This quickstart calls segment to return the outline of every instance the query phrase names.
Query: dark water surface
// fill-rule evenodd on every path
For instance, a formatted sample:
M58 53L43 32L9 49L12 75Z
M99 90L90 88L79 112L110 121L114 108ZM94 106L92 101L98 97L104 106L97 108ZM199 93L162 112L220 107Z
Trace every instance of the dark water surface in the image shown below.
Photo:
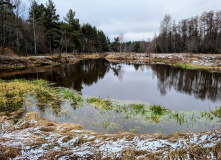
M194 110L205 111L212 110L217 106L221 105L221 73L211 73L206 71L196 70L185 70L180 68L172 67L168 65L160 65L158 64L152 65L117 64L108 62L104 59L97 59L95 60L83 60L76 64L58 67L50 67L34 68L11 72L1 71L0 76L3 79L12 79L16 78L33 79L43 79L58 83L60 85L65 87L74 89L80 92L84 95L107 97L125 100L138 100L151 103L152 104L159 104L169 109L176 111L190 111Z
M198 70L185 70L167 65L151 64L144 65L124 64L119 64L111 63L103 59L85 60L73 65L54 67L31 68L27 69L12 71L0 71L0 78L5 79L44 79L56 83L61 86L79 91L84 95L107 97L118 99L121 105L115 105L115 108L105 110L104 108L85 103L78 107L67 101L63 101L59 107L54 110L52 106L43 107L39 107L36 98L29 95L26 99L24 107L24 113L29 112L36 112L42 117L61 123L74 123L81 124L84 129L92 130L98 133L115 133L121 131L140 133L149 133L162 132L165 136L175 132L189 131L200 132L220 128L220 119L216 117L212 118L207 113L198 111L207 111L214 110L216 106L221 106L221 74ZM173 111L162 115L156 115L149 111L149 105L145 104L144 108L140 107L140 109L129 107L128 104L136 103L140 104L146 102L153 104L159 104ZM83 96L85 101L88 96ZM130 101L121 101L123 100L132 100Z

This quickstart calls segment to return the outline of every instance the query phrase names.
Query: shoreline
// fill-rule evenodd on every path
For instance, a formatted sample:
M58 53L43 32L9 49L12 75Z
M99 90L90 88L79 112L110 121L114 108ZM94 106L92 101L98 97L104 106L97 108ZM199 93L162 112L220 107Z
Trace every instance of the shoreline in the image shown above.
M41 56L17 57L0 56L0 70L13 70L26 68L41 67L49 66L50 67L58 66L66 64L73 64L77 63L81 60L86 59L95 59L104 58L110 62L117 63L122 63L143 64L166 64L171 65L175 67L181 67L184 69L199 69L206 70L212 72L221 72L221 54L201 54L179 53L158 53L160 54L152 53L100 53L102 54L94 53L89 53L91 54L85 53L75 54L67 53L63 53L60 59L57 55Z
M175 158L189 159L200 158L217 159L221 158L221 129L217 129L203 132L176 132L165 137L161 134L157 133L153 134L137 134L129 132L125 132L98 134L90 130L84 130L82 126L77 124L71 123L58 124L57 122L51 121L45 118L40 118L36 113L30 112L23 118L18 120L18 122L14 122L11 118L0 112L0 145L1 143L0 151L1 153L0 158L4 159L9 157L19 159L32 159L36 158L41 159L46 159L50 157L63 158L104 159L177 159ZM132 60L132 64L136 62Z
M140 134L142 135L126 132L121 132L112 134L108 133L101 135L89 130L84 130L80 125L71 123L59 124L44 118L40 118L37 114L32 112L33 113L27 113L26 116L17 123L15 123L6 116L0 116L0 125L2 129L0 131L0 142L1 146L0 149L2 153L0 157L4 158L7 157L7 153L10 153L11 157L19 159L26 158L30 159L35 158L45 158L55 156L58 158L75 158L120 159L144 159L148 158L155 159L170 159L181 158L185 159L194 158L209 158L213 159L215 158L219 159L221 150L220 146L221 144L221 129L203 132L176 132L166 137L165 137L158 133L152 134Z

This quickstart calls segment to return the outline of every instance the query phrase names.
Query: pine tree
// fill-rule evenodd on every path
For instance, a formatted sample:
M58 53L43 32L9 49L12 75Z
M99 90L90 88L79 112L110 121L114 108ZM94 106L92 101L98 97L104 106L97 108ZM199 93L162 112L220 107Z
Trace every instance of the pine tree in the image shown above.
M141 53L142 51L140 44L137 42L134 47L133 50L133 52Z
M157 43L154 49L154 53L161 53L161 51L159 43Z
M43 18L44 33L47 39L47 43L49 48L50 48L50 53L52 54L54 48L55 48L59 47L60 43L61 33L59 30L60 28L58 23L59 17L58 13L57 15L56 12L56 11L54 3L53 4L52 0L48 0L48 3L47 1L46 6Z
M75 12L74 12L70 9L66 16L65 18L64 16L64 19L66 22L67 23L64 28L64 34L66 43L66 47L72 48L73 52L77 49L78 50L80 50L81 42L81 37L80 28L79 19L77 19L73 18L75 17Z
M120 44L119 37L115 37L117 38L114 38L114 42L112 43L112 47L113 51L117 52L118 51L119 51Z
M0 41L3 48L7 46L7 44L11 42L12 37L10 36L13 34L11 34L14 29L14 25L13 27L14 22L13 22L15 18L13 17L15 16L13 12L13 8L15 8L10 1L11 0L1 0L0 3Z

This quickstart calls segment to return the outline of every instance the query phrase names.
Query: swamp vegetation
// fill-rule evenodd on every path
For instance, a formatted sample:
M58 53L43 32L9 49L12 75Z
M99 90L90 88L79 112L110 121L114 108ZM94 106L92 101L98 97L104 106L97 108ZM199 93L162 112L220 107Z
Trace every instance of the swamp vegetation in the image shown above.
M218 73L188 71L164 65L138 65L110 64L103 60L83 60L78 65L63 66L50 68L41 72L2 77L0 81L0 126L2 129L0 132L1 137L0 142L2 146L0 150L3 156L7 157L7 151L10 150L11 158L20 157L31 157L46 158L52 156L57 156L61 158L77 158L81 157L102 159L104 157L112 159L121 158L127 158L132 159L139 156L155 159L160 158L168 159L173 158L184 158L197 157L202 147L208 157L219 157L221 107L219 102L220 98L220 77ZM171 93L171 90L177 94L183 94L194 95L195 99L189 99L194 107L190 108L187 107L189 103L172 106L146 102L141 100L122 100L110 98L103 95L97 97L96 92L103 92L96 86L97 82L105 92L108 89L104 86L113 86L109 79L111 77L116 87L124 85L123 83L117 85L116 81L123 82L129 87L130 83L124 79L131 80L129 76L134 69L139 73L131 77L138 77L142 73L156 77L157 90L162 97ZM209 102L214 105L210 108L202 107L196 105L195 100L199 99L206 103ZM148 93L148 90L153 94L153 89L150 84L148 89L144 93L141 89L141 94ZM25 140L17 139L26 136ZM107 73L114 74L114 78ZM140 92L133 92L140 96ZM20 147L15 145L22 143ZM92 147L95 151L89 151ZM129 92L128 88L124 88L126 91ZM109 84L105 83L106 78ZM143 84L141 88L146 88ZM182 144L181 145L181 141L186 141ZM143 83L141 80L137 83Z
M174 131L184 131L187 129L195 131L199 130L198 124L201 128L202 123L207 124L210 128L206 127L199 131L215 128L219 128L219 120L221 113L221 107L217 107L214 111L206 111L202 112L196 111L180 111L176 112L161 106L162 105L154 105L134 103L124 104L122 105L118 102L111 99L107 99L99 97L98 98L94 97L87 98L86 96L82 96L76 91L65 88L52 86L55 85L44 80L35 80L31 81L25 80L13 80L9 81L1 80L0 84L1 92L0 102L1 106L0 111L8 115L20 109L20 112L35 111L39 111L41 116L61 123L68 122L74 123L79 122L87 127L84 129L89 129L99 133L103 133L107 132L114 133L118 131L128 131L138 133L146 133L149 128L149 125L156 129L152 131L152 133L161 131L165 135L173 133L175 126L180 126ZM164 131L165 127L161 127L166 124L175 125L172 131ZM91 114L95 119L89 119L87 115ZM88 111L90 114L83 113ZM78 113L80 109L82 113ZM156 130L160 128L163 130Z

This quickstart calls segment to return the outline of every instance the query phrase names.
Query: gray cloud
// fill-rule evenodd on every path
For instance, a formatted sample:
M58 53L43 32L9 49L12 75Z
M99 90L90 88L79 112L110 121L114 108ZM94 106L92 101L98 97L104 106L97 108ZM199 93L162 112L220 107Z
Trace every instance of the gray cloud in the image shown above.
M158 33L161 21L165 14L169 14L177 21L198 15L205 11L215 10L220 10L220 0L155 0L117 0L119 1L111 0L64 0L66 1L58 0L52 0L56 5L57 13L63 18L70 9L74 10L76 13L76 18L79 18L81 24L85 23L89 23L94 26L103 30L113 41L113 38L119 35L119 33L123 33L125 41L143 40L147 40L147 38L153 38L154 33ZM47 0L42 0L39 2L45 4Z

